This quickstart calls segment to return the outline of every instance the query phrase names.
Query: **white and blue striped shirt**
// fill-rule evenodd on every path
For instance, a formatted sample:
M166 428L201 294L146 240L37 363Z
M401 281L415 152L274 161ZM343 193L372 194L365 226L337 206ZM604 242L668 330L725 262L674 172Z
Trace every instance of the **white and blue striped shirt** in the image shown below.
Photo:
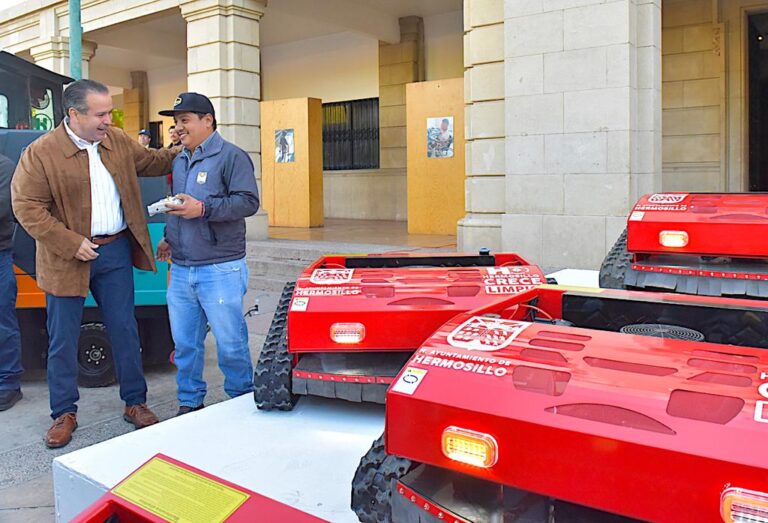
M126 228L119 192L113 178L101 160L98 148L99 142L90 143L77 136L69 127L66 118L64 123L67 133L78 148L86 150L88 155L91 191L91 236L100 236L116 234Z

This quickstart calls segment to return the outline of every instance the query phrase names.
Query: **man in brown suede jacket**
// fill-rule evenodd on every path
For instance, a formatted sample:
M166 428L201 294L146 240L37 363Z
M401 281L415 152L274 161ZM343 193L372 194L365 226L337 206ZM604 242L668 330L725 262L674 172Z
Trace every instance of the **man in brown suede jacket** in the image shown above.
M48 448L57 448L68 444L77 425L77 348L84 300L90 290L100 308L112 346L121 398L125 403L124 419L139 429L159 421L146 404L147 388L143 373L137 326L134 314L133 266L154 271L154 258L144 214L137 176L163 176L169 172L176 150L147 150L119 129L111 127L112 99L106 86L92 80L80 80L69 85L64 93L63 102L66 118L56 129L31 144L20 159L12 183L12 201L17 220L37 242L37 283L46 293L49 341L47 374L53 423L45 438Z

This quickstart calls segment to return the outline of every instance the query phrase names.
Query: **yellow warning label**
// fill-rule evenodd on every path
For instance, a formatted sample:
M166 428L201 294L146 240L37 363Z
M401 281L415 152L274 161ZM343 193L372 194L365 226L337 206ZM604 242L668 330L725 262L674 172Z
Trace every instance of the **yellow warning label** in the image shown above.
M167 521L177 523L222 523L248 499L249 495L156 457L155 457L112 490L114 494L130 502Z

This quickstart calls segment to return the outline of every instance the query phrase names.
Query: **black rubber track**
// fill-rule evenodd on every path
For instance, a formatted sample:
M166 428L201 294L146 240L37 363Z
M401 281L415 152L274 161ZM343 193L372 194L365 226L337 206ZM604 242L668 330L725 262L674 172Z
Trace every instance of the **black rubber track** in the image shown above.
M262 410L292 410L297 400L291 389L292 363L292 358L288 351L287 340L287 322L288 310L296 282L290 282L285 285L275 311L273 319L258 360L254 374L254 397L257 407Z
M351 507L362 523L388 523L392 522L391 511L392 490L396 481L407 473L412 467L412 462L408 459L385 454L384 438L382 434L373 444L367 453L362 457L352 482Z
M599 285L602 288L617 289L625 289L625 276L627 269L631 267L632 256L627 249L627 230L625 229L622 233L606 256L601 266L599 274Z

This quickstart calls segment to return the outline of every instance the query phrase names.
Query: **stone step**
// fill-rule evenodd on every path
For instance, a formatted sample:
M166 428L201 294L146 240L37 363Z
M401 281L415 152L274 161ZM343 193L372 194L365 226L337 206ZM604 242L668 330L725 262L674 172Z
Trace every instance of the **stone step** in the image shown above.
M299 275L311 262L307 261L289 260L291 261L259 259L249 258L247 262L252 277L265 277L278 279L283 278L287 278L295 280Z
M251 276L249 279L249 289L257 291L277 292L281 292L288 281L294 281L296 278L275 278L259 276Z
M267 240L265 241L248 241L247 246L247 255L249 259L259 259L266 260L273 259L283 261L314 261L323 255L332 254L356 254L393 251L422 250L401 246L363 244L349 243L315 242L309 242L286 240Z

